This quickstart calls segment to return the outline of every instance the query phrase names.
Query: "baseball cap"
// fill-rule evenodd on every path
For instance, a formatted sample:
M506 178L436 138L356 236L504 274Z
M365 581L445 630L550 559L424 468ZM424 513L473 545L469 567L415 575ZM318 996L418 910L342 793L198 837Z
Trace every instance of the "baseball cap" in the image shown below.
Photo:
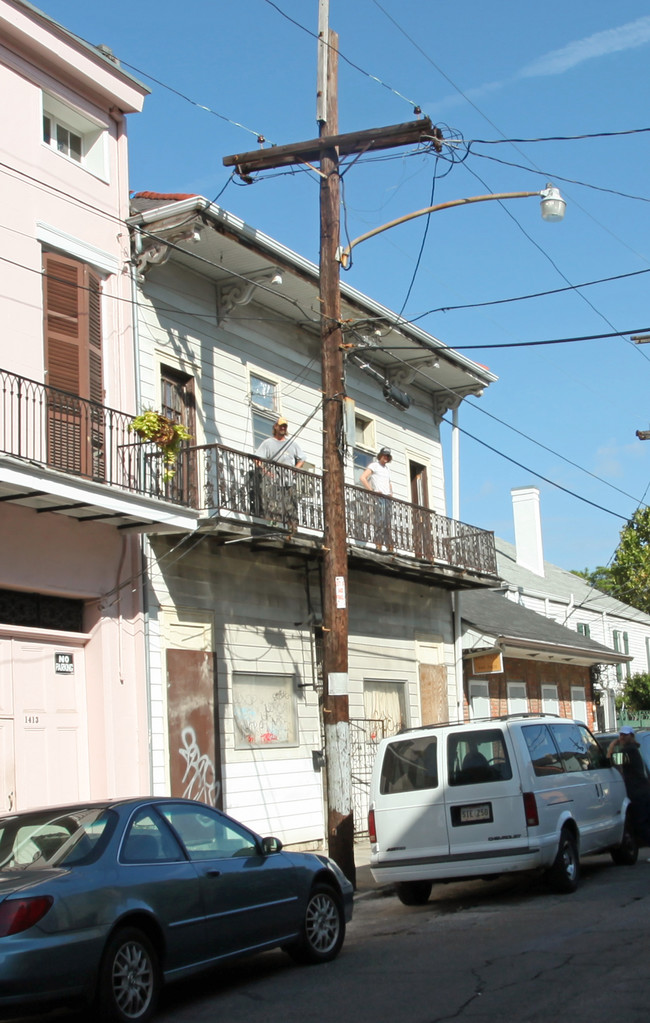
M275 425L275 426L288 425L288 423L286 419L282 417L281 417L276 420Z
M387 447L383 447L379 450L378 455L378 457L382 455L388 456L388 457L392 458L391 450Z
M635 733L634 728L628 725L620 727L619 734L624 735L634 735Z

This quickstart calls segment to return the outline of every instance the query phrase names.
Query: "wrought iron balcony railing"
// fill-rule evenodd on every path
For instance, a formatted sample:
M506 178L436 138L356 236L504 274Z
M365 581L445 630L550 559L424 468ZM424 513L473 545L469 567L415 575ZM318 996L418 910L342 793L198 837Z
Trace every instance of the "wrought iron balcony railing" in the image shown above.
M106 484L130 492L186 504L190 494L177 486L172 488L163 481L164 466L161 453L154 444L144 444L128 429L132 416L0 369L0 452L14 457L77 477Z
M292 533L320 536L324 527L321 476L261 459L219 444L182 447L174 477L165 482L163 456L155 444L141 442L129 429L132 416L19 376L0 370L0 452L71 475L191 508L217 519L261 524ZM384 552L405 555L431 563L439 562L456 569L496 575L496 557L493 533L443 517L427 508L376 494L357 486L345 486L345 506L348 542Z
M291 532L323 533L322 481L319 475L271 462L219 445L207 445L182 451L175 485L190 491L199 510L217 518L245 521L253 520ZM405 555L431 563L440 562L453 568L497 575L496 556L493 533L442 516L427 508L396 499L383 497L362 487L347 485L344 490L348 542L386 552Z

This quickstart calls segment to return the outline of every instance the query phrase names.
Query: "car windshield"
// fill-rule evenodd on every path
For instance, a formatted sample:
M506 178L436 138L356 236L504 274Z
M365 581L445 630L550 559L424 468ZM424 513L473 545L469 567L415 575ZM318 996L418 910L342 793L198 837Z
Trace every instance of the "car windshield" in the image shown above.
M114 814L104 807L77 807L69 811L59 809L0 818L0 871L38 869L46 867L79 865L93 861L100 853L114 828L116 819Z

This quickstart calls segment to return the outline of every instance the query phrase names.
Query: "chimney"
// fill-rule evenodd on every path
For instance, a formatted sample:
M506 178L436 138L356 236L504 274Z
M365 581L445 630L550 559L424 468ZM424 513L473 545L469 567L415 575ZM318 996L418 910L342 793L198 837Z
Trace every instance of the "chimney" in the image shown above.
M517 564L531 571L540 577L544 577L544 564L540 507L540 493L538 487L530 486L529 487L513 488L511 492L513 509L516 555Z

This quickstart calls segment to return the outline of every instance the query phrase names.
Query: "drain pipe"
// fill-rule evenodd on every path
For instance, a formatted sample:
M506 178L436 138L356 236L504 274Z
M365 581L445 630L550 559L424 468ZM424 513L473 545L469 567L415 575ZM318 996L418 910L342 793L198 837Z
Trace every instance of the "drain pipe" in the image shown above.
M464 716L463 705L463 673L461 607L461 592L457 590L452 593L454 665L456 689L456 714L458 722L462 721ZM452 511L453 529L460 520L460 433L458 425L458 408L454 408L452 414Z

